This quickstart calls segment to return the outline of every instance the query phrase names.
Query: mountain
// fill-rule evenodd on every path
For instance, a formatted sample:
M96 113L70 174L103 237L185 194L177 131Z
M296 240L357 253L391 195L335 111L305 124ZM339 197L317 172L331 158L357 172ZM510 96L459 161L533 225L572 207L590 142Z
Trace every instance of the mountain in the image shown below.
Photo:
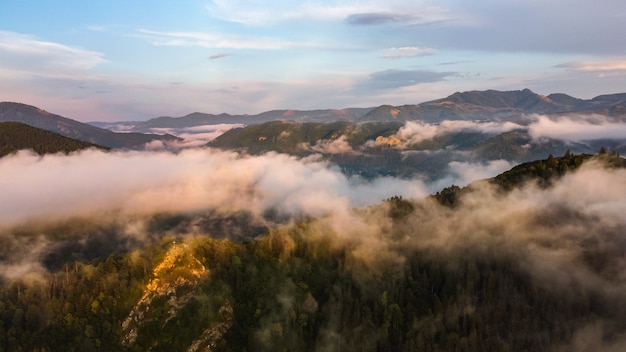
M312 110L305 111L301 110L274 110L265 112L255 115L231 115L223 113L218 115L196 112L180 117L175 117L163 116L148 120L144 122L133 123L132 131L139 132L148 132L155 128L182 128L206 125L229 124L242 124L247 125L258 124L271 121L284 121L319 122L342 121L355 121L363 115L371 110L371 108L349 108L345 109L334 109Z
M110 148L140 148L153 141L159 141L170 142L179 139L171 135L161 135L134 133L117 133L47 112L36 107L18 103L8 102L0 102L0 122L19 122L55 133L70 138L100 145Z
M401 122L417 120L432 123L437 123L447 120L515 120L526 114L548 114L553 115L573 113L586 114L596 113L618 118L626 119L626 93L603 95L588 100L572 97L566 94L556 93L545 96L535 93L528 89L510 91L499 91L495 90L456 92L448 97L418 104L409 104L400 106L384 105L373 108L357 108L310 110L274 110L252 115L211 114L196 112L180 117L163 116L140 122L121 122L128 131L148 133L157 129L176 129L207 125L234 124L252 125L273 121L311 122L327 123L336 121L355 122ZM104 128L112 128L119 127L120 123L93 122L92 125Z
M408 200L396 197L350 212L268 226L262 233L243 239L217 238L202 225L225 220L220 213L140 214L109 213L103 216L34 222L13 228L3 227L0 263L9 270L0 271L0 346L7 351L468 351L623 351L626 323L624 263L625 251L622 183L626 161L615 155L568 155L525 163L491 180L516 189L510 193L478 187L466 194L451 193L460 198L456 206L441 205L432 198ZM599 172L618 183L582 189L568 189L595 182ZM525 182L546 181L541 187L522 187ZM559 185L558 180L568 174L576 178ZM44 265L52 255L57 264ZM34 247L36 256L24 258Z
M91 148L109 149L94 144L80 141L69 138L41 129L17 122L0 122L0 157L23 149L32 150L41 155L61 152L66 154L74 151Z
M435 125L417 126L415 132L405 127L405 123L400 121L382 122L346 122L320 123L273 121L229 130L207 144L207 146L227 150L235 150L253 154L272 152L285 153L301 157L313 154L320 154L327 160L338 165L347 175L359 175L366 178L374 178L379 176L422 177L433 180L448 174L450 162L483 163L495 160L505 160L515 164L543 158L550 154L561 155L569 150L573 153L595 153L603 147L622 153L626 152L626 137L618 140L598 139L581 142L566 141L552 138L533 138L528 130L522 127L506 132L491 131L477 124L470 128L463 128L427 135L426 131L434 131Z
M446 120L485 120L508 119L514 118L524 114L560 114L573 113L588 114L595 113L618 117L626 117L626 94L601 95L590 100L579 99L560 93L545 96L537 94L528 89L513 91L498 91L494 90L458 92L447 97L419 104L393 107L388 105L384 105L374 109L359 119L359 121L387 121L391 120L400 121L419 120L434 123Z

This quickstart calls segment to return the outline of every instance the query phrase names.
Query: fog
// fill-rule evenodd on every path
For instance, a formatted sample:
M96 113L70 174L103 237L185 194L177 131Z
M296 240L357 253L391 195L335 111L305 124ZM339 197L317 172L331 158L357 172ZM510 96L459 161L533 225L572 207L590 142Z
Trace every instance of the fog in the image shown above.
M626 299L626 218L626 170L609 168L599 161L586 162L579 170L567 174L546 188L532 182L506 193L485 182L473 183L457 208L443 207L427 195L452 183L464 184L499 173L512 166L507 161L493 161L487 164L449 163L447 176L428 184L418 178L409 180L384 177L370 181L347 177L337 168L314 155L303 159L276 153L251 156L205 148L171 152L105 152L89 150L69 155L38 155L22 152L0 159L0 222L4 225L0 229L0 277L23 278L58 269L64 261L98 258L139 247L161 236L170 234L179 237L208 236L240 239L248 233L261 235L272 229L286 228L304 219L309 224L306 235L310 240L327 239L332 247L347 249L346 269L373 275L401 270L408 257L416 253L452 263L463 258L504 258L529 274L537 287L562 297L592 297L597 304L611 306ZM563 350L585 350L592 346L599 346L610 352L624 345L617 341L602 341L603 321L599 319L577 333L570 344L562 346ZM390 204L382 201L396 195L410 200L414 210L398 219L390 215ZM624 316L623 308L615 306L616 317Z
M519 122L503 121L491 121L445 120L440 123L428 123L421 121L408 121L394 134L388 137L368 142L365 146L374 146L380 144L393 146L399 149L406 149L413 145L451 133L466 132L477 132L487 135L494 135L515 130L526 131L536 143L549 138L569 142L577 142L604 139L613 139L622 140L626 138L626 123L609 117L597 114L587 115L572 114L565 116L552 116L533 114L518 117Z
M163 151L149 152L105 152L90 150L69 155L48 155L41 157L28 152L22 152L0 159L0 193L4 196L0 206L0 221L4 224L18 223L32 218L81 215L112 209L136 213L167 211L183 212L204 209L218 209L226 211L246 210L258 215L272 209L289 216L319 216L339 208L346 209L377 203L382 199L397 195L414 198L428 194L426 185L418 179L406 180L383 178L368 182L355 178L349 178L327 163L314 158L300 159L288 155L271 153L259 156L242 156L236 153L206 149L196 149L172 153Z
M574 115L565 117L553 118L541 115L536 115L533 122L528 127L529 134L535 139L546 138L558 139L568 141L581 141L599 139L624 139L626 136L626 123L613 120L605 116L599 115L584 116Z

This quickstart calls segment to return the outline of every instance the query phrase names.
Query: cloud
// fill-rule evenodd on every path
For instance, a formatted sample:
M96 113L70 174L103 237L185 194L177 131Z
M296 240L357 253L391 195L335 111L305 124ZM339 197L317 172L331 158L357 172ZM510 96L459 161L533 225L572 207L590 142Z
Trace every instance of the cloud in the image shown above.
M404 126L399 129L397 133L385 138L380 138L375 141L370 142L367 146L384 145L389 145L399 149L404 149L419 143L445 134L463 131L472 131L481 132L487 134L497 134L526 127L512 122L505 121L489 122L482 122L463 120L445 120L438 124L427 123L422 121L417 120L415 121L407 121Z
M447 11L441 7L410 3L403 1L378 1L374 0L366 1L337 1L293 3L276 0L254 3L242 0L214 0L206 7L211 15L226 21L235 22L252 26L261 26L274 25L281 22L298 20L321 21L335 21L344 20L349 24L361 25L382 24L393 22L397 22L405 24L422 23L428 23L448 17Z
M603 116L598 115L586 116L576 116L553 118L541 115L536 115L534 120L528 127L529 134L535 139L550 138L568 141L574 141L578 142L599 139L624 139L626 135L626 123L612 121Z
M409 14L387 13L360 13L358 14L351 14L345 19L347 24L352 25L381 25L393 23L403 23L409 22L415 18Z
M456 75L456 72L440 72L424 70L405 70L389 69L387 70L371 73L368 81L372 86L380 88L395 88L415 85L423 83L431 83L445 80L445 78Z
M383 57L393 59L405 58L426 56L433 55L437 52L435 49L424 47L392 47L394 48L385 49L384 52Z
M230 129L243 127L243 124L219 124L215 125L203 125L181 128L155 128L147 129L146 133L165 134L171 134L184 139L182 142L168 142L167 145L160 143L155 143L152 149L158 150L161 149L174 148L176 149L198 147L203 146L210 141L218 137Z
M310 146L306 143L302 145L303 149L312 151L324 154L330 154L349 153L354 151L352 147L347 140L346 136L343 135L338 138L329 140L325 139L318 140L314 146Z
M76 71L84 71L89 70L100 64L105 62L104 54L94 51L86 50L57 43L41 40L33 36L9 31L0 31L0 55L2 59L0 70L6 70L30 76L35 75L53 77L64 75L76 75Z
M282 154L268 154L260 156L241 156L235 153L204 149L183 151L176 154L165 152L117 152L107 153L91 150L69 156L57 155L38 156L23 152L0 159L0 192L5 200L0 205L0 220L4 225L34 218L88 214L113 209L139 213L166 211L191 211L203 209L220 209L226 211L247 210L258 216L271 209L289 216L318 216L337 210L377 203L381 196L390 197L398 190L405 197L424 196L425 188L420 181L398 180L398 187L388 187L389 180L380 184L350 178L323 162L312 160L302 160ZM367 187L372 188L367 192L362 192Z
M275 50L293 48L310 47L312 44L291 41L275 38L239 35L203 32L170 32L156 31L145 29L141 29L137 31L143 36L150 40L153 45L160 46L195 46L207 48L251 49L260 50Z
M450 162L448 166L450 170L451 176L450 180L445 179L438 182L443 186L438 188L441 189L451 184L457 185L462 187L479 180L486 179L496 176L503 172L508 170L515 166L514 164L506 160L492 160L485 163L478 163L460 162L456 161Z
M210 56L209 59L217 59L229 56L232 54L224 53L218 53Z
M585 71L589 72L598 71L621 71L626 70L626 60L603 60L601 61L588 61L570 62L557 65L554 67L561 68L565 68L574 70L579 71Z

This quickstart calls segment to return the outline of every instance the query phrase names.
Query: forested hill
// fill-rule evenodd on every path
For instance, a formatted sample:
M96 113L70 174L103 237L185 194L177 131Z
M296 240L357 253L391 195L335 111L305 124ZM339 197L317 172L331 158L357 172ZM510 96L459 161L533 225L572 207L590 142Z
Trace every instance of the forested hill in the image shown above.
M90 143L76 140L69 138L41 129L17 122L0 122L0 157L5 156L14 152L26 149L31 150L41 155L61 152L66 154L74 151L91 148L96 148L108 150L108 148L100 146Z
M0 228L0 351L556 351L622 351L626 341L625 239L626 224L620 207L626 195L623 169L600 166L625 164L619 156L605 153L597 157L570 154L525 164L493 180L504 185L518 185L515 192L479 193L470 205L442 206L430 199L403 200L395 197L378 205L303 221L260 226L249 213L228 214L212 211L178 214L119 214L30 223L12 228ZM521 187L529 180L550 180L546 187ZM607 182L609 187L579 187L590 182ZM566 188L557 189L564 175L571 176ZM241 233L252 233L242 242Z
M168 134L163 135L135 133L117 133L51 113L33 106L19 103L9 102L0 102L0 122L18 122L23 123L55 133L70 138L104 146L111 148L132 149L143 149L146 144L154 141L171 142L180 140L179 138Z
M541 187L548 187L564 175L577 169L585 163L591 160L595 160L610 168L626 168L626 159L620 157L618 153L614 152L608 152L603 147L598 155L586 154L573 154L569 150L561 157L555 157L550 155L545 159L522 163L490 179L477 181L463 188L453 185L438 192L433 196L440 204L448 206L457 206L460 201L462 196L471 192L481 184L486 182L497 186L499 190L506 192L520 187L529 182L535 182Z

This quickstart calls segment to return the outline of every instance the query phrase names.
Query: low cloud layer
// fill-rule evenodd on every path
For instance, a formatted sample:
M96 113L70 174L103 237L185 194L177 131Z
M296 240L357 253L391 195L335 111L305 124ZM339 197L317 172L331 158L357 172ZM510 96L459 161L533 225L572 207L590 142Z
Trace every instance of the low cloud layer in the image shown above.
M212 208L227 210L249 210L256 215L274 209L287 215L319 216L337 209L374 204L383 198L398 195L412 198L424 196L426 187L418 180L404 180L364 182L348 178L337 169L331 168L327 163L314 160L302 160L282 154L268 154L260 156L241 156L235 153L203 149L183 151L177 154L166 152L143 152L107 153L91 150L69 156L51 155L41 157L24 152L0 159L0 190L4 200L0 206L0 221L6 224L24 221L32 217L85 214L110 209L119 209L131 212L184 211Z
M214 139L218 137L230 129L243 127L243 124L219 124L215 125L200 125L191 127L179 128L152 128L147 130L148 133L163 134L171 134L184 139L182 142L169 142L167 146L177 148L187 148L203 146ZM159 145L155 145L153 149L160 149Z
M535 117L535 120L528 126L528 130L533 139L550 138L568 141L582 141L598 139L622 139L626 138L626 123L613 121L601 115L564 117L558 118L552 118L540 115Z
M388 137L381 137L374 141L368 142L368 146L381 145L389 145L401 149L405 149L413 145L450 133L455 133L464 131L481 132L487 134L497 134L525 127L516 123L506 121L502 122L482 122L463 120L445 120L438 124L428 123L417 120L415 121L407 121L404 126L399 129L398 132Z
M368 142L368 146L387 145L400 149L405 149L413 145L439 137L446 134L466 131L483 133L489 135L494 135L515 130L527 131L530 137L535 141L541 141L547 139L561 140L567 142L579 142L605 139L626 140L626 123L600 115L574 115L555 117L543 115L529 115L524 118L525 122L518 123L507 121L492 121L486 122L462 120L445 120L438 124L419 121L408 121L393 135Z

